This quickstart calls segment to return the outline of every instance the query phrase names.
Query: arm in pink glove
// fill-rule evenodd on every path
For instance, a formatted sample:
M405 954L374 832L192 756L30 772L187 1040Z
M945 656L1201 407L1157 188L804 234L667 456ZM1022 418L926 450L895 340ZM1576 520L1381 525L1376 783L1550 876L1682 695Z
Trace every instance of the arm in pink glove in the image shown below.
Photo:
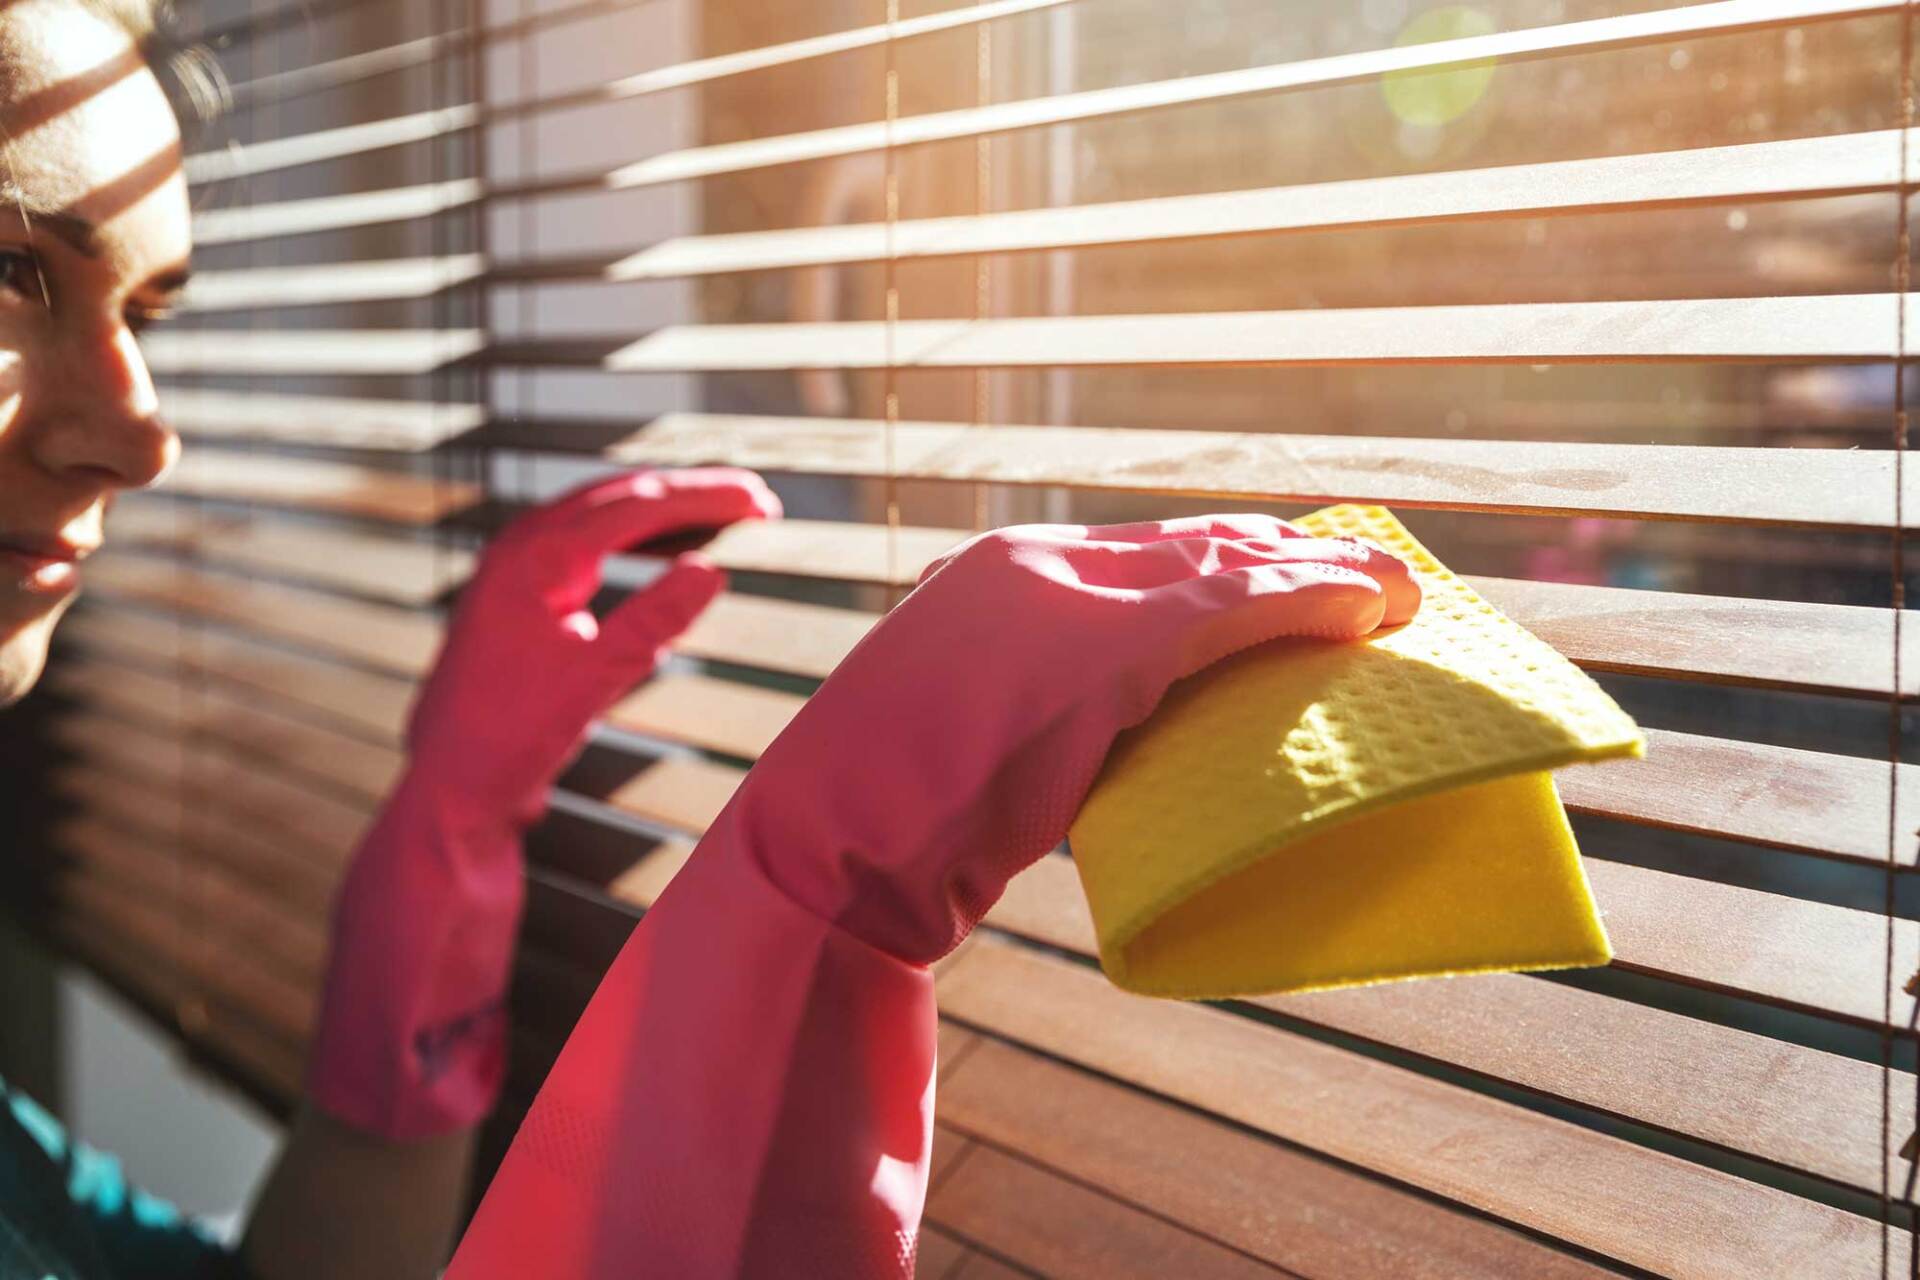
M589 611L605 555L665 534L780 513L777 500L751 472L711 469L627 474L591 485L522 518L495 539L462 596L441 653L410 714L407 769L356 854L335 904L331 958L310 1067L310 1097L323 1111L357 1129L388 1138L413 1139L473 1125L491 1109L504 1067L504 998L522 899L521 835L545 809L548 789L600 712L652 672L663 647L693 621L724 584L720 571L696 555L681 555L663 576L599 620Z
M1239 649L1278 636L1354 637L1413 615L1420 593L1407 569L1387 553L1351 542L1311 539L1268 517L1238 516L1098 528L1039 525L983 535L951 554L854 650L765 755L617 958L548 1079L456 1255L450 1280L520 1277L908 1277L924 1197L933 1109L935 1009L928 964L958 944L1015 873L1059 843L1117 733L1145 718L1173 682Z

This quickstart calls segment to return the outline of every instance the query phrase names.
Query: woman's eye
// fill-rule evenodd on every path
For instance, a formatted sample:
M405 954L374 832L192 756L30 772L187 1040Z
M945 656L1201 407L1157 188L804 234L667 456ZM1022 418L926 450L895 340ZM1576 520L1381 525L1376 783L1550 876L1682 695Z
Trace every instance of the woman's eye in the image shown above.
M0 287L33 301L45 301L47 297L45 282L37 259L32 253L22 250L0 250Z

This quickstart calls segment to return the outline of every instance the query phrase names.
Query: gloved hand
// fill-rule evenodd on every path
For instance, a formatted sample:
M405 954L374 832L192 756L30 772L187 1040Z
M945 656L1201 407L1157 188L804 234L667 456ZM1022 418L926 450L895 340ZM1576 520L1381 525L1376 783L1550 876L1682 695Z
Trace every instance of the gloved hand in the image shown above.
M757 476L731 468L626 474L590 485L519 519L493 541L462 595L441 652L410 713L406 770L354 856L335 903L330 961L310 1065L310 1096L327 1113L364 1131L403 1140L474 1124L491 1109L505 1065L503 1001L522 898L521 834L545 809L548 789L605 707L653 672L663 647L690 624L725 584L721 571L695 553L682 554L661 577L598 620L589 608L606 554L670 533L781 513L778 502Z
M1059 843L1117 733L1147 717L1172 682L1248 645L1279 636L1355 637L1413 616L1420 591L1405 565L1372 546L1305 537L1267 516L1233 516L1109 527L1027 526L980 536L950 554L859 644L766 753L619 955L551 1073L457 1254L449 1277L779 1276L908 1277L924 1197L933 1108L935 1011L928 963L952 948L999 896L1008 877Z

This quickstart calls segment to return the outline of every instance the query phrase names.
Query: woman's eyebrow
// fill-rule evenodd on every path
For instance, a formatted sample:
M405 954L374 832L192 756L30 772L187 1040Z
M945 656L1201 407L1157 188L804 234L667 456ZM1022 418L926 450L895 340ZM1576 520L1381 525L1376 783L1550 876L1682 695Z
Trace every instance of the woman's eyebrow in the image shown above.
M12 182L0 182L0 206L10 207L18 212L31 234L44 229L86 257L97 258L100 253L97 225L63 207L49 204L27 193Z

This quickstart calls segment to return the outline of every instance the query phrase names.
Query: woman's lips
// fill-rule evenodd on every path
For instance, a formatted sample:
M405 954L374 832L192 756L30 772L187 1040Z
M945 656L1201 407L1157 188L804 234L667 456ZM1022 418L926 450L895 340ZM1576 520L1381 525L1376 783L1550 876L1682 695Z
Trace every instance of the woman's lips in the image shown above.
M77 587L79 578L78 561L85 552L75 549L49 547L45 548L0 542L0 566L5 572L0 578L26 591L53 596L65 595Z

